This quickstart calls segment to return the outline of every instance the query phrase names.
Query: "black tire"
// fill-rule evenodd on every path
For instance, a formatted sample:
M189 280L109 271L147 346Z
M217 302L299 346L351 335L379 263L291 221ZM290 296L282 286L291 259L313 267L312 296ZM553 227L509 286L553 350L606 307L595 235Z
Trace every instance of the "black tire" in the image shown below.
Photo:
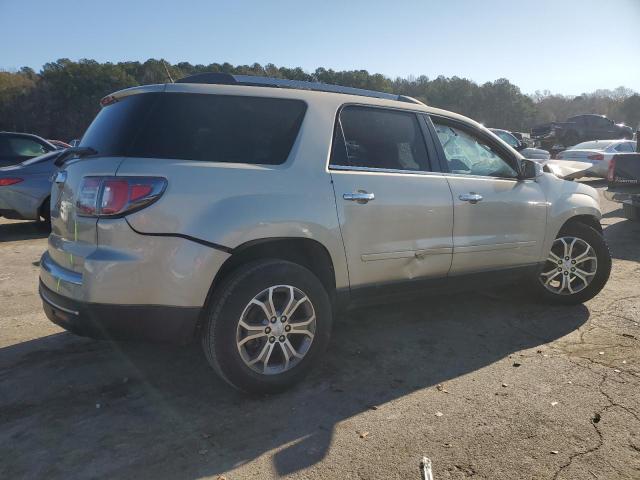
M598 294L602 289L606 283L609 277L612 263L610 251L602 234L593 228L581 223L572 223L562 228L557 237L568 236L579 238L588 243L594 250L597 260L597 266L594 277L589 284L585 288L574 294L567 294L563 295L554 293L548 290L543 284L540 279L540 273L546 269L546 265L539 269L533 282L536 293L544 301L551 304L570 305L583 303L589 300Z
M633 205L627 204L622 204L623 206L623 215L626 219L633 220L639 220L640 218L640 206Z
M237 389L251 393L272 393L284 390L301 380L309 371L323 353L329 341L332 324L332 310L328 294L320 281L311 271L295 263L274 259L269 259L249 263L239 268L224 279L213 296L206 311L206 317L201 339L204 352L208 361L212 367L224 380ZM301 290L309 299L315 312L315 334L306 354L297 364L284 372L271 375L258 373L246 365L238 350L236 334L240 319L245 308L254 297L266 289L276 285L289 285Z

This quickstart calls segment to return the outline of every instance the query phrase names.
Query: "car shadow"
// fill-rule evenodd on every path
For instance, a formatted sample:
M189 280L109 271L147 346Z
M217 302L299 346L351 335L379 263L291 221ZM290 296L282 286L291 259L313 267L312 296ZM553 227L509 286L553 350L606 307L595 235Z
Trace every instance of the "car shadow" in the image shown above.
M28 221L22 221L18 222L0 223L0 243L33 239L46 238L49 234L50 231L48 225L42 222Z
M604 227L604 234L611 251L612 257L618 259L640 262L640 250L638 247L638 239L640 239L640 222L633 220L623 220ZM617 213L608 218L621 216L618 210Z
M526 303L515 297L495 293L430 297L417 302L362 309L339 317L335 323L331 346L321 362L305 381L283 394L255 397L236 392L213 374L197 344L186 347L97 341L60 333L0 349L0 443L4 459L0 468L2 478L26 477L197 478L219 474L264 455L277 474L286 475L314 465L326 456L337 424L370 409L383 409L388 402L483 368L518 351L551 342L579 328L590 317L586 306L556 307Z

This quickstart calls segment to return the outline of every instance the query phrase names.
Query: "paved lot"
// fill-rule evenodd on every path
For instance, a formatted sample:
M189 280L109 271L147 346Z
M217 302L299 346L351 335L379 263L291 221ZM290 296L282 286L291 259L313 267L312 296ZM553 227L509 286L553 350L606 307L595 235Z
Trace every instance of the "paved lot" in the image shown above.
M497 291L425 299L420 302L359 311L338 319L325 361L303 384L284 394L252 399L233 391L211 374L197 344L185 348L142 344L114 344L73 336L46 321L36 291L39 258L47 239L31 223L0 221L0 478L195 478L258 479L286 476L317 479L419 478L418 463L423 454L433 459L435 480L454 478L519 479L597 479L640 478L640 224L622 220L617 205L603 201L605 231L615 260L611 279L604 292L584 306L556 308L530 303L522 295Z

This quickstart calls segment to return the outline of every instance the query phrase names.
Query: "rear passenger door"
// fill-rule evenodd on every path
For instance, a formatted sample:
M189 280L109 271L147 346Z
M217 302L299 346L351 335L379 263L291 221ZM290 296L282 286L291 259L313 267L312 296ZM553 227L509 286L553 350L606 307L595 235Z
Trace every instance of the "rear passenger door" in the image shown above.
M341 231L345 247L352 291L361 287L421 278L446 276L451 265L453 216L451 191L443 174L432 171L430 161L435 155L432 144L425 142L426 124L415 112L366 106L349 105L342 108L336 124L330 167Z

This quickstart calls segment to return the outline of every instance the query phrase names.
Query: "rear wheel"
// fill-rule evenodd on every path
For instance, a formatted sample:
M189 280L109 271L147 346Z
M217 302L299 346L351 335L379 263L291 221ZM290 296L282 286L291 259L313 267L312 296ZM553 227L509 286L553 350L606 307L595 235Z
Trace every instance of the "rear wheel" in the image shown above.
M233 386L247 392L264 393L284 390L301 379L318 359L328 344L332 321L331 307L328 295L319 279L307 269L294 263L278 260L264 260L245 265L237 270L221 284L208 309L206 322L202 337L203 349L210 364L221 377Z
M547 259L536 279L535 284L537 292L548 302L559 304L576 304L584 302L592 298L599 293L606 283L609 277L611 266L611 256L607 245L603 237L599 232L584 224L576 223L567 226L562 229L555 240Z

